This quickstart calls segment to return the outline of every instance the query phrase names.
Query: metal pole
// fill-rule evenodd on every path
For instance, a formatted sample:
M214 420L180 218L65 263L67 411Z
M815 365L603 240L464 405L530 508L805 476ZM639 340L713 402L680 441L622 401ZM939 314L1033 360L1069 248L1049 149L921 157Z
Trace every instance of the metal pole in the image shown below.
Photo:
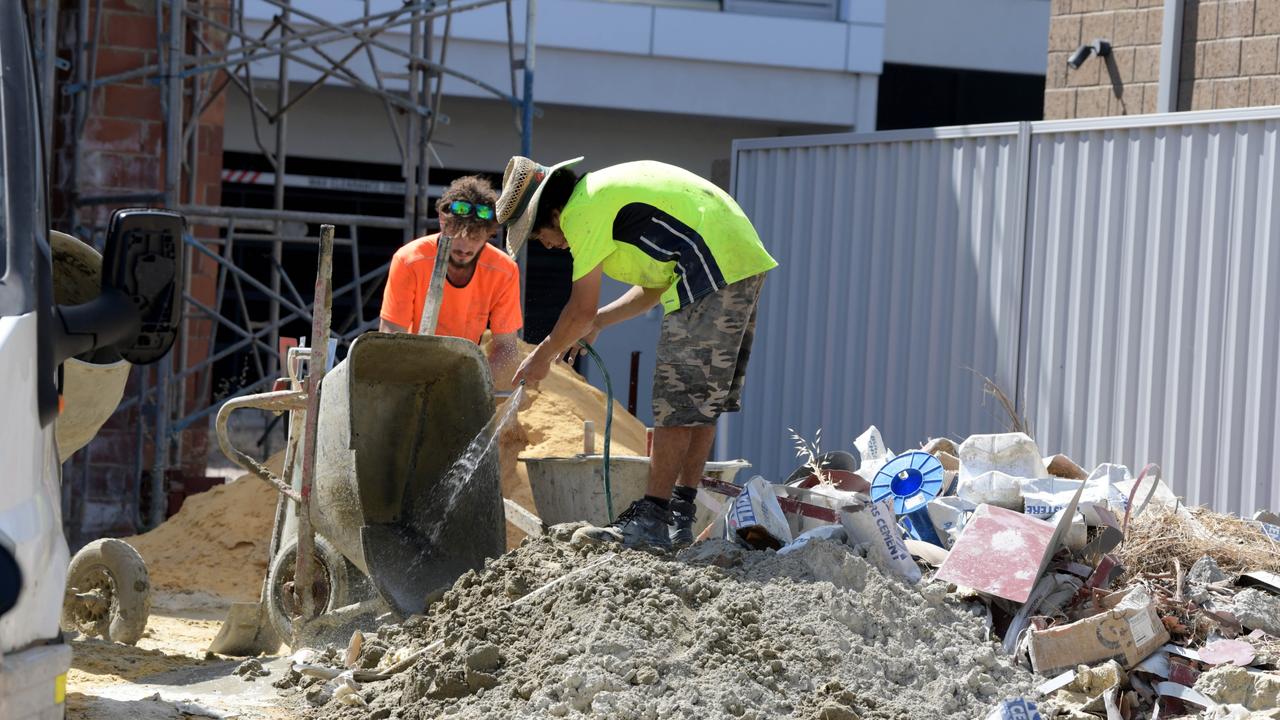
M418 195L416 186L419 181L417 173L418 147L424 124L423 118L415 112L407 115L406 152L403 158L405 185L404 207L405 217L405 232L401 242L408 243L417 236L419 226L417 200ZM408 83L410 105L417 107L421 99L419 91L419 78L423 71L420 65L416 64L413 59L421 57L424 44L420 19L421 13L415 11L410 29L410 53Z
M522 117L521 126L521 154L525 157L530 157L532 153L533 114L533 89L536 55L536 0L527 0L526 12L525 53L523 69ZM528 253L528 243L524 243L518 252L517 262L520 273L520 304L523 311L526 305Z
M436 254L431 277L425 299L418 333L424 335L435 335L443 293L445 278L447 274L447 262L451 247L451 237L442 232L439 236Z
M425 234L428 211L429 160L428 156L430 136L430 130L435 124L427 116L419 120L419 131L416 150L417 154L416 162L418 178L415 189L414 235L419 236ZM425 66L417 65L414 69L414 77L419 86L418 91L421 103L427 106L430 114L437 110L432 105L432 95L430 85L430 77L435 73ZM426 19L423 23L423 57L430 60L432 53L432 38L434 30L434 20Z
M55 94L54 89L56 77L57 41L57 31L59 0L46 0L46 7L43 15L44 21L43 55L41 59L42 83L40 90L42 98L42 126L44 151L46 167L52 167L53 121L55 113Z
M182 159L181 147L182 131L182 80L179 72L182 61L183 40L185 33L185 17L182 11L183 0L169 0L169 26L168 49L165 66L166 76L166 138L165 161L165 202L168 207L177 207L180 203Z
M276 211L284 211L285 178L287 159L287 115L281 111L289 104L289 67L290 53L286 52L280 55L278 69L275 146L275 169L273 207ZM281 286L280 269L283 258L283 241L277 240L272 243L271 292L269 321L273 328L269 344L274 348L279 346L279 330L280 304L278 300ZM290 32L290 0L285 0L281 6L280 34L284 40ZM279 375L278 357L273 353L269 355L268 372L274 375ZM284 221L277 221L274 233L278 236L284 235Z
M311 591L313 581L314 533L310 516L311 495L316 465L318 420L323 380L327 366L328 340L330 328L331 283L334 225L321 225L319 265L316 278L311 341L311 351L307 381L307 403L303 450L303 461L298 518L298 540L295 567L295 593L301 592L302 619L304 623L315 616L315 599ZM303 623L294 625L296 636Z
M145 422L138 421L135 425L134 472L133 497L136 503L134 515L134 520L139 531L149 526L149 520L142 515L141 501L143 486L142 481L145 459L144 455L145 445ZM147 394L147 387L150 374L150 368L138 368L138 389L139 407L137 411L137 416L145 416L145 409L142 402Z
M1164 0L1162 36L1160 55L1160 70L1157 100L1157 111L1165 113L1176 112L1178 108L1180 77L1180 60L1182 51L1183 29L1182 30L1184 0Z
M185 34L185 18L181 7L183 0L172 0L169 4L169 33L166 58L166 95L165 202L171 207L175 207L180 203L182 159L181 151L182 81L178 71L182 61L183 41ZM157 373L156 430L154 440L154 455L151 480L151 496L150 519L152 528L163 522L166 514L166 474L169 463L170 421L169 390L173 368L171 354L160 361Z
M533 93L536 53L536 14L537 0L527 0L527 9L525 42L524 81L522 104L522 155L529 157L532 151Z

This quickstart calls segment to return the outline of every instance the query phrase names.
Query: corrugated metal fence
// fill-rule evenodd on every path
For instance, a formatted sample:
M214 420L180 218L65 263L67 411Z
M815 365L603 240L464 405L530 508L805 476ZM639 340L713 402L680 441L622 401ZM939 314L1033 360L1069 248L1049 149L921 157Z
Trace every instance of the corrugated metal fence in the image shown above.
M1280 506L1280 484L1271 459L1280 443L1280 211L1275 201L1280 108L742 141L734 147L734 193L781 264L766 284L743 407L723 424L717 455L748 457L765 476L778 477L793 468L789 427L810 438L822 427L825 450L845 447L869 424L877 424L894 450L913 446L930 437L1004 431L1009 416L983 389L984 375L1008 392L1046 452L1065 452L1084 465L1113 460L1135 467L1154 460L1187 501L1241 513Z

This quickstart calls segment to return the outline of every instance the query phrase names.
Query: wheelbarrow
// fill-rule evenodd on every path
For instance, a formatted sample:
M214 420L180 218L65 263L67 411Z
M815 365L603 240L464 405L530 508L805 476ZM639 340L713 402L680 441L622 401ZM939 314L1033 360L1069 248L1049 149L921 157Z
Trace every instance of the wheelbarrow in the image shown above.
M467 480L445 476L495 412L488 363L476 345L458 338L369 332L354 341L346 358L324 377L320 401L310 518L316 534L312 595L318 616L358 603L379 602L400 618L420 613L468 570L482 568L485 559L505 552L505 525L496 448L483 455ZM209 650L232 655L274 651L281 638L291 642L301 605L300 590L294 583L306 400L300 365L310 350L294 348L286 361L290 389L229 400L217 415L216 428L220 447L229 458L279 491L268 573L258 603L236 603ZM229 443L226 423L234 411L250 408L290 413L284 472L279 476Z

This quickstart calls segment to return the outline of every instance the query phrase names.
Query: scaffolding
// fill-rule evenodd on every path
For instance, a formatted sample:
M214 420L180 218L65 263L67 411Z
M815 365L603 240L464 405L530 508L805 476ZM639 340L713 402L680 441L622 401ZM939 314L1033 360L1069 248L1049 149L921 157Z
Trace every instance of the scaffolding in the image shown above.
M318 240L303 228L325 223L345 228L354 279L332 291L335 299L350 294L355 308L335 338L341 347L378 325L378 317L364 318L364 305L379 288L390 262L363 272L359 266L360 229L398 229L404 242L427 232L429 147L439 119L445 77L468 82L511 105L523 155L530 154L532 138L536 0L526 0L522 56L517 56L515 0L405 0L391 11L375 12L370 0L347 0L363 12L345 21L332 21L292 0L255 0L276 12L264 29L245 15L246 0L155 0L156 62L102 77L95 70L103 23L103 0L28 0L33 6L36 53L42 81L46 138L52 138L59 93L71 108L70 187L82 171L79 147L94 93L114 83L139 81L161 87L164 160L162 192L70 197L73 218L84 208L159 204L182 211L192 226L216 229L216 237L187 236L187 281L195 258L209 258L218 268L212 306L193 295L187 282L179 346L150 373L140 373L137 391L121 403L120 410L135 408L139 416L134 477L138 497L149 472L150 514L138 524L152 527L164 519L165 481L172 457L181 457L183 431L205 424L226 400L267 389L279 374L278 350L281 327L293 321L312 322L311 307L283 270L286 247L316 248ZM326 83L342 83L380 100L402 161L404 214L399 217L300 212L285 210L289 111ZM243 93L250 110L255 141L274 172L273 206L269 209L198 205L199 119L229 89ZM510 89L502 89L447 65L453 17L490 6L505 6ZM246 350L252 357L257 377L216 401L211 396L212 364ZM233 248L246 243L269 243L272 252L269 281L262 280L233 263ZM186 344L192 322L210 321L215 335L229 334L235 341L218 348L211 339L209 356L192 363ZM263 61L275 62L275 103L264 102L257 89ZM268 298L268 318L250 318L245 286ZM79 236L100 246L105 227L77 226ZM304 84L291 84L290 69L312 69L319 75ZM60 35L74 38L70 63L57 57ZM408 33L408 49L389 43L388 32ZM73 72L74 81L57 86L54 75L58 70ZM269 146L262 140L261 124L274 128L274 142ZM238 312L228 316L223 301L233 296ZM363 75L352 65L361 57L371 72ZM144 453L149 439L154 450L149 462Z

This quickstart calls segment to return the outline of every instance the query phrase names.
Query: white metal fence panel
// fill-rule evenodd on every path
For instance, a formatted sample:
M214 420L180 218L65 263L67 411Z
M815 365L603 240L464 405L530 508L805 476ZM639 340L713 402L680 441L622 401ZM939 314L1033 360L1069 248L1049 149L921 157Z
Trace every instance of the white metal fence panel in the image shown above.
M1280 110L1267 109L853 135L743 141L735 144L735 194L782 265L766 284L744 408L722 426L718 455L748 457L768 477L789 472L788 426L809 437L821 426L830 449L843 446L868 423L877 423L895 449L932 436L1001 430L1004 418L971 369L990 376L1015 397L1045 452L1065 451L1082 463L1159 461L1175 488L1192 503L1242 513L1280 506L1280 477L1272 468L1280 432L1280 211L1275 200L1280 169Z
M1041 439L1087 464L1111 460L1138 466L1150 460L1161 463L1176 491L1192 503L1243 513L1277 505L1277 483L1270 458L1276 437L1277 340L1280 336L1275 209L1277 120L1216 121L1203 116L1177 125L1163 117L1148 125L1092 129L1046 123L1033 134L1022 400Z
M878 424L891 446L918 443L933 435L963 436L971 432L1000 430L1004 419L996 404L984 402L981 375L990 376L1014 394L1021 273L1020 207L1006 200L1020 194L1018 125L1006 125L934 139L928 133L910 132L857 136L810 146L809 139L791 140L796 146L751 149L751 143L740 143L736 154L735 193L780 265L765 282L742 413L728 416L720 434L719 455L750 458L759 474L778 479L795 466L788 429L793 427L809 440L822 428L825 449L846 449L868 424Z

